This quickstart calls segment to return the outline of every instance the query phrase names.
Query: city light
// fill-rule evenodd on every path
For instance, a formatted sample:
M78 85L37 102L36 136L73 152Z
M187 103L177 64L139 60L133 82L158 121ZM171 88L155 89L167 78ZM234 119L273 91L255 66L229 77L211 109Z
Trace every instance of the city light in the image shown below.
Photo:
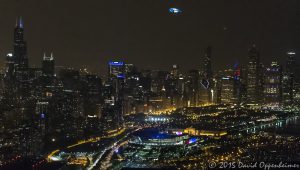
M124 62L118 61L111 61L110 60L109 65L116 66L123 66L124 64Z

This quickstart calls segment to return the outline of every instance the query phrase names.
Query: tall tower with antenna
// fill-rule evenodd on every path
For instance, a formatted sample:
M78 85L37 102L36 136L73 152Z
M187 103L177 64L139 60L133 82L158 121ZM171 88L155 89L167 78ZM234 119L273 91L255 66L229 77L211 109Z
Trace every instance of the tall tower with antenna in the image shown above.
M24 39L24 26L22 17L21 17L16 20L16 23L14 31L14 53L13 53L15 60L15 64L16 64L18 69L27 69L28 67L28 63L27 48L27 44L25 40Z

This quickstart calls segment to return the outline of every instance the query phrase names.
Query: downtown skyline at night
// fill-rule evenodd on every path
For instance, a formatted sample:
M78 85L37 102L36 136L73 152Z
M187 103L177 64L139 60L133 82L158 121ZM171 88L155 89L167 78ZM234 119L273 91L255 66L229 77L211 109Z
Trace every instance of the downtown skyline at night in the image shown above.
M10 0L0 0L0 47L0 110L0 169L9 170L33 170L37 169L54 170L77 170L182 169L193 170L226 169L300 169L300 50L299 29L300 2L293 0L263 0L259 1L237 0L228 1L206 0L142 0L124 0L77 2L69 0L60 1Z
M157 1L147 0L140 2L132 0L103 2L99 1L92 1L84 3L67 0L62 2L57 0L51 1L14 1L1 1L0 8L3 14L0 19L4 27L0 27L1 39L0 55L5 55L12 50L10 45L12 41L11 36L15 21L18 16L22 16L25 22L26 34L29 48L30 64L39 66L40 60L44 53L54 52L57 57L57 65L65 65L78 68L87 67L94 72L106 74L106 63L110 60L123 60L136 65L141 68L150 69L168 69L170 60L172 64L180 64L185 71L188 67L199 68L201 56L203 56L206 46L212 46L214 50L213 57L215 59L213 65L215 69L223 69L237 62L246 63L248 47L256 43L261 53L263 63L270 62L275 59L282 63L285 59L286 51L298 51L300 42L294 35L299 34L298 8L299 2L295 0L283 1L233 1L228 2L210 1ZM168 10L172 6L178 6L183 12L178 15L170 14ZM165 59L158 63L153 62L161 58Z

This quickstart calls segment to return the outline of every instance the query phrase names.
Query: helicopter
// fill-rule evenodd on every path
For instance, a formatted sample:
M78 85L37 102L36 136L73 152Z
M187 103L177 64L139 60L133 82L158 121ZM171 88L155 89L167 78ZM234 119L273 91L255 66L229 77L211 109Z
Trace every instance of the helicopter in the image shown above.
M178 3L174 2L176 1L171 0L170 2L170 6L169 4L170 8L168 9L169 11L169 13L174 14L179 14L183 12L182 9L181 10L178 6Z
M169 12L173 14L177 14L182 12L182 10L181 9L172 7L173 8L169 8Z

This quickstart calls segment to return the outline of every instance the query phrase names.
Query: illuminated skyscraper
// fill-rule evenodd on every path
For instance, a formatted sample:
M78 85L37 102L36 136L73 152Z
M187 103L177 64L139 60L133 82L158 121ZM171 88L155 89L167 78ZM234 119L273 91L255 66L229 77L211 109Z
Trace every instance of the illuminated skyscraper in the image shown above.
M27 45L24 39L24 27L22 18L18 19L17 18L16 25L14 31L14 42L13 47L14 49L12 58L14 62L14 83L13 83L16 88L18 95L25 96L29 96L29 89L30 84L28 80L30 79L30 73L28 66Z
M234 92L235 84L235 79L234 74L235 76L235 71L231 69L227 69L219 73L219 81L218 79L219 85L219 103L226 104L233 104L237 102Z
M108 80L109 82L113 87L115 93L114 93L115 95L119 94L119 93L122 89L124 85L125 77L125 66L124 62L120 61L110 61L108 64ZM118 96L114 96L117 97L118 99Z
M173 66L172 64L172 69L170 73L170 75L172 79L177 79L179 75L179 72L178 65L174 64Z
M254 45L250 48L249 53L249 61L247 67L247 103L250 104L259 104L261 99L261 93L262 87L261 89L262 82L261 80L262 76L260 60L259 51L257 50L255 45Z
M247 102L247 67L243 66L245 67L240 67L240 81L239 79L240 85L240 104L243 104Z
M12 85L13 83L13 81L15 77L15 60L12 53L8 53L6 57L5 75L4 80L5 78L5 82L8 86L8 84Z
M20 19L16 21L16 25L14 31L14 55L13 53L15 60L15 64L16 64L18 68L28 68L28 64L27 49L27 45L25 41L24 40L24 27L22 18L20 18Z
M277 107L281 106L282 98L282 67L276 62L272 62L270 66L266 68L264 86L264 92L265 104L268 106L273 107Z
M211 92L213 85L213 76L212 69L211 56L212 50L210 46L209 45L205 51L203 63L201 71L201 78L200 82L201 86L199 87L200 99L201 103L213 102L212 100L212 96Z
M124 62L118 61L110 61L108 64L108 69L109 79L120 78L124 78L125 74L124 76L125 70L125 66Z
M47 138L47 136L49 132L49 123L50 117L48 109L49 109L49 103L44 101L43 102L39 101L36 104L36 113L34 117L35 118L34 125L35 128L33 130L31 147L30 148L33 155L37 155L42 153L45 146L45 142Z
M226 77L222 77L221 82L221 103L224 104L233 104L235 102L234 95L234 82L232 76L224 76Z
M235 103L240 104L241 102L241 71L240 67L238 63L237 62L234 66L233 75L233 97L235 101Z
M197 70L190 70L188 74L186 83L185 88L185 97L186 95L187 106L190 106L195 107L199 105L199 71Z
M283 75L283 103L284 107L286 107L290 106L294 103L295 87L295 79L296 69L295 52L287 52L287 59L285 67L285 71Z
M102 120L107 123L105 123L105 129L108 130L114 130L119 128L123 126L124 120L123 122L124 108L123 110L124 104L123 102L124 98L124 90L125 76L125 72L126 68L124 62L120 61L110 61L108 64L108 85L104 87L104 88L106 95L106 102L104 107L102 110L102 115L103 113Z
M212 83L212 68L211 57L212 49L209 45L209 48L208 46L205 52L204 61L204 78L207 79L210 84L209 83L209 87Z
M28 64L27 49L27 45L25 41L24 40L24 27L22 18L20 18L16 20L16 24L14 30L13 49L13 53L11 53L7 54L6 61L5 83L10 86L13 84L14 86L18 86L24 88L24 84L20 86L14 81L16 80L19 82L23 82L27 80L28 78Z
M45 53L43 58L42 65L42 72L44 76L46 76L50 77L54 76L55 72L55 61L53 57L53 56L52 52L50 57L45 56L47 55Z

